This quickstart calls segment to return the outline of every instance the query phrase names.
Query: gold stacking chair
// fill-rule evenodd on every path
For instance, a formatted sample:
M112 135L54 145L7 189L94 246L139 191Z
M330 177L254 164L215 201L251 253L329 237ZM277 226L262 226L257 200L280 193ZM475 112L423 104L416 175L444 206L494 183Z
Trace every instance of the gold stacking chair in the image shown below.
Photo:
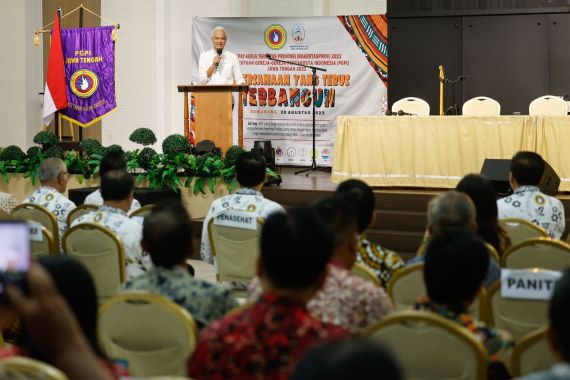
M506 218L498 220L501 225L508 233L513 246L525 240L533 238L544 237L548 237L548 233L542 228L526 220L518 218Z
M352 269L352 274L356 276L364 279L373 283L378 286L381 286L381 283L377 275L370 269L366 266L358 262L355 262Z
M530 333L524 337L515 345L511 359L511 374L516 378L528 375L535 372L544 371L548 370L556 362L547 340L547 327L545 326Z
M55 253L59 253L59 233L57 220L54 214L42 206L30 203L24 203L15 207L10 214L11 218L22 220L29 220L38 222L48 230L52 236L58 251Z
M85 204L78 206L69 213L67 219L68 227L72 226L73 221L82 216L89 213L89 212L98 210L99 207L95 205L88 204Z
M25 357L12 357L0 360L0 378L7 380L68 380L67 376L58 369L50 365L37 360Z
M514 269L539 268L560 271L562 271L570 267L570 244L549 238L541 237L526 240L511 247L503 256L501 260L502 267Z

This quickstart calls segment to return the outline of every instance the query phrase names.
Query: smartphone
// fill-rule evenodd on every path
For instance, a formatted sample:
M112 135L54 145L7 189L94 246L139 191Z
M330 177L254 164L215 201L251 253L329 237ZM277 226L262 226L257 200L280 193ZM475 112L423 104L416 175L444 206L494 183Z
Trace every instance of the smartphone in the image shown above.
M5 288L7 284L14 285L23 290L27 287L25 285L26 281L25 278L31 264L30 225L24 221L0 221L0 301L6 301Z

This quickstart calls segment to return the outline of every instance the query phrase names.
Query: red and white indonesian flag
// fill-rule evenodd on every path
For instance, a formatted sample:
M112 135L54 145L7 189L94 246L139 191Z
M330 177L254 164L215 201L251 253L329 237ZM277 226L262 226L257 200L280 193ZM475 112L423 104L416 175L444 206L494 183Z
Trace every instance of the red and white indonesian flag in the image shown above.
M66 84L62 46L60 32L60 22L58 13L56 12L54 24L51 37L51 44L48 62L47 76L44 93L43 109L43 113L42 117L45 124L49 124L53 119L56 112L61 109L68 107Z

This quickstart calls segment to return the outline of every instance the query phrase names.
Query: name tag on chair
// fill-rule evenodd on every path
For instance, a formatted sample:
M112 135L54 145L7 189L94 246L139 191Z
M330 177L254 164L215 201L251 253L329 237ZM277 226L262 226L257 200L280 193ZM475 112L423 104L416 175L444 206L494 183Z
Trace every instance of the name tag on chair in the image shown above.
M30 230L30 240L35 242L39 242L43 241L42 226L42 224L36 221L33 221L29 220L28 222Z
M519 270L513 269L501 269L501 297L506 298L536 300L548 300L551 298L555 283L562 275L560 271L555 271L536 269Z
M257 216L249 212L234 210L227 210L219 214L214 217L214 224L216 225L223 226L246 229L255 230L257 229Z

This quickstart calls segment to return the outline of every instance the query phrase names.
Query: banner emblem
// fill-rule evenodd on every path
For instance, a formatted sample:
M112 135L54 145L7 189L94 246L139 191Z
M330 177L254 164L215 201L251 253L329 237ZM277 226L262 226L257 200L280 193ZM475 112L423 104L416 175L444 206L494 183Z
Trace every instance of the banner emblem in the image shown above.
M266 28L264 35L266 45L270 48L274 50L278 50L283 48L286 42L287 38L287 34L285 29L282 25L278 24L272 24Z
M87 98L93 95L93 94L97 89L99 85L99 80L97 75L93 71L85 69L80 69L73 73L70 79L70 88L75 95L81 98Z

